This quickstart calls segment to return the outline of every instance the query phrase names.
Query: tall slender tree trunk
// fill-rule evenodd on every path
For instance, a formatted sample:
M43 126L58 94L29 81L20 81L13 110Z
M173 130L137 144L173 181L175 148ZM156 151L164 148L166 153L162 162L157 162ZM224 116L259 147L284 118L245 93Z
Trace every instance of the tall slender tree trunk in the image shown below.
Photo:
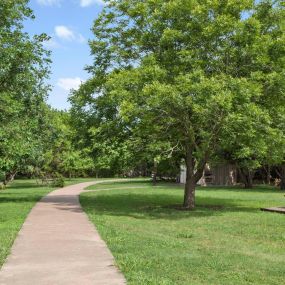
M253 187L253 182L252 175L249 173L250 174L246 175L246 179L245 186L246 189L252 189Z
M269 186L271 183L271 168L269 164L266 168L266 181Z
M194 209L195 207L195 197L196 183L194 178L193 175L188 175L188 173L187 172L185 188L184 193L184 198L183 207L186 209Z
M152 179L153 186L156 186L157 184L157 170L158 164L157 166L157 161L154 160L154 164L153 168Z
M282 164L282 165L278 167L278 173L281 181L280 182L280 188L281 190L285 190L285 164Z
M253 187L253 173L254 175L253 171L247 168L239 168L239 173L240 171L241 178L244 184L244 188L247 189L252 189Z
M193 149L190 145L186 145L186 154L185 158L186 168L186 181L184 191L184 198L183 207L186 209L190 210L195 208L195 197L196 185L203 175L204 170L206 163L208 159L208 152L205 152L204 157L201 161L196 161L194 157L193 156Z
M191 147L187 146L186 151L186 155L185 159L186 165L186 180L184 192L184 198L183 207L190 210L195 208L195 199L196 183L199 181L203 174L204 169L206 162L206 158L203 163L199 163L196 168L195 160L193 156L193 151Z

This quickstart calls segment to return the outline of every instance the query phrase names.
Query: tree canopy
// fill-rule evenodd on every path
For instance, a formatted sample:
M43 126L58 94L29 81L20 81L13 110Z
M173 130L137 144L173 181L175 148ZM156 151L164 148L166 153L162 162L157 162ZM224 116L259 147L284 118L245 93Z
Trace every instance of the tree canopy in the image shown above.
M251 188L255 170L263 166L269 171L272 166L281 179L281 188L285 188L285 70L285 11L283 1L223 0L202 1L194 0L141 1L135 0L108 1L92 27L94 37L89 41L93 63L86 68L91 77L78 89L71 92L70 100L72 107L70 111L54 111L46 102L50 86L46 83L49 75L50 52L45 49L43 43L49 39L45 34L31 36L23 30L23 20L34 17L28 0L1 1L0 38L0 175L5 184L18 173L42 176L67 176L95 174L99 176L130 175L149 175L152 171L154 183L158 174L174 177L178 174L180 164L185 163L187 176L184 194L183 208L190 209L195 208L195 186L202 176L207 162L226 161L236 166L245 185Z
M44 80L48 77L49 71L49 52L43 48L43 43L47 38L46 34L37 35L31 38L23 29L23 21L28 18L34 18L32 11L27 7L28 1L22 0L15 1L2 1L0 5L0 11L1 15L0 24L0 122L0 170L5 173L4 183L13 177L17 171L33 162L39 154L41 142L41 137L40 130L42 122L43 110L48 89L49 89Z
M231 152L233 158L243 166L250 167L244 160L261 160L268 151L268 145L265 141L266 135L270 133L274 127L269 103L283 92L284 52L284 7L281 1L262 1L258 3L249 0L239 1L188 1L183 0L167 1L146 1L122 0L120 1L109 1L100 16L95 20L93 28L94 38L90 43L94 62L87 69L93 77L71 96L74 111L87 121L91 118L98 118L95 134L96 139L102 135L102 128L107 128L109 140L122 139L125 147L128 142L143 142L144 151L153 150L150 154L155 158L165 155L183 157L187 168L187 179L185 189L184 208L195 208L195 186L202 175L205 165L219 149L224 148ZM113 150L118 149L116 145L107 144Z

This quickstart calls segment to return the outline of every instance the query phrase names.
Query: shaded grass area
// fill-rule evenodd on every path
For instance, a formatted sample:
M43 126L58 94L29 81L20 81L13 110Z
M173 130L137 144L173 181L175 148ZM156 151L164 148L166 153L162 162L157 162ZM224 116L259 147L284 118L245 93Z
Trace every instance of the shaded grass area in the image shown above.
M183 192L182 188L178 186L174 187L165 184L153 187L148 182L130 183L123 182L99 184L88 188L96 190L105 189L101 191L89 192L82 194L80 200L91 221L95 224L102 237L106 241L114 256L119 267L125 275L129 285L148 284L158 285L183 284L187 285L214 284L220 285L241 284L283 284L285 273L285 215L261 212L260 207L280 206L285 205L284 193L272 188L262 187L251 190L247 190L235 188L201 188L197 190L197 207L195 211L180 211L173 209L182 202Z
M37 201L39 201L41 198L54 189L54 188L41 185L37 184L36 180L16 180L4 190L0 190L0 267L2 266L18 233L28 214ZM95 180L93 179L70 179L72 180L67 180L65 184L68 185Z

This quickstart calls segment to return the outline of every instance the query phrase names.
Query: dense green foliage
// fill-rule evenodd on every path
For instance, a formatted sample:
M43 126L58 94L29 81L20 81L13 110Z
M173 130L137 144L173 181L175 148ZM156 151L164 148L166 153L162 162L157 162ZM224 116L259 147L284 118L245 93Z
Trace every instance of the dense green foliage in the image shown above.
M174 187L158 183L158 187L152 187L150 183L131 183L107 183L95 185L89 188L95 190L101 190L82 194L80 200L83 207L114 255L118 265L126 277L129 285L159 285L188 284L199 285L206 284L221 285L260 284L265 285L282 284L284 277L285 247L284 242L284 215L261 212L258 208L282 204L284 199L281 193L270 187L262 187L251 190L247 190L236 188L199 188L197 192L197 208L193 211L178 211L168 205L179 206L183 195L183 189L178 186Z
M48 87L44 82L48 75L49 53L45 51L42 45L43 41L47 40L47 36L43 34L35 36L32 39L27 33L23 31L23 20L27 18L33 18L32 12L27 6L27 0L18 0L16 1L1 1L0 6L0 12L1 16L0 25L0 130L0 171L4 177L4 184L13 178L17 171L23 170L38 159L41 148L42 137L40 131L42 126L45 106L45 100L47 95Z
M91 77L77 91L73 91L70 97L73 109L61 112L51 109L46 103L49 87L46 83L49 74L50 52L43 48L43 42L49 38L44 34L31 37L23 30L23 21L35 17L28 6L28 0L1 1L0 38L0 179L5 186L16 174L31 177L39 177L62 185L63 176L153 176L154 183L157 177L176 179L179 174L180 163L186 163L187 172L184 201L185 208L195 208L195 186L201 177L206 163L233 163L239 170L239 177L246 187L251 187L256 169L265 168L270 181L270 169L281 179L280 184L285 190L285 84L284 75L285 55L284 16L285 11L283 1L263 0L222 1L172 0L146 1L130 0L108 1L102 12L95 21L92 30L95 37L89 41L94 63L87 67Z
M203 1L189 0L150 1L123 0L119 1L109 1L102 13L95 21L93 27L94 39L89 43L94 60L92 65L87 68L92 77L80 89L71 95L72 111L77 119L77 123L85 126L82 135L90 138L85 142L96 154L97 164L104 163L109 167L115 161L121 170L134 161L153 160L155 165L162 159L172 159L179 163L183 157L186 165L187 179L185 189L184 204L185 208L195 208L195 185L201 177L206 163L218 157L233 163L240 169L246 185L251 186L252 171L261 165L271 153L271 148L279 149L285 138L282 127L284 122L284 66L285 62L284 5L283 1ZM275 156L280 163L283 159L283 152ZM280 106L276 107L276 97Z
M44 175L51 177L58 175L63 175L70 178L73 177L85 176L92 170L93 164L91 159L88 155L88 151L75 148L75 131L71 125L71 117L69 113L62 111L50 110L48 116L47 123L48 125L45 130L45 139L44 141L45 149L39 169L42 173Z
M252 180L255 170L263 164L282 164L284 159L284 149L285 135L284 128L285 118L284 113L285 99L284 95L285 87L284 75L285 69L285 46L284 27L285 22L284 5L283 1L260 1L256 6L253 16L247 20L246 34L236 45L237 58L236 67L231 73L238 72L238 76L253 78L259 88L259 92L255 94L255 102L263 112L262 116L258 115L256 108L251 110L251 114L247 114L245 110L235 118L233 128L227 131L226 135L228 139L224 141L223 148L227 158L231 163L236 163L239 167L241 176L248 187L252 187ZM245 63L244 68L239 62Z
M46 103L49 87L46 83L49 74L50 52L44 49L43 44L49 38L43 34L32 37L24 30L23 21L29 18L34 19L33 12L29 9L27 0L18 0L16 1L1 1L0 6L1 17L0 22L0 180L4 185L13 180L16 174L24 175L29 177L54 178L58 187L63 185L62 175L71 177L75 175L83 176L87 170L92 170L92 161L83 150L75 149L74 142L74 131L71 126L69 113L52 110Z

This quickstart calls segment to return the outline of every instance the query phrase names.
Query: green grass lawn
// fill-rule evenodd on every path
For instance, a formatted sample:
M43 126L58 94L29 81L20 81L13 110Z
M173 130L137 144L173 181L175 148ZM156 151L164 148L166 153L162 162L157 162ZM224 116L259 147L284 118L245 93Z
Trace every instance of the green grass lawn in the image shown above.
M30 211L37 201L41 199L45 195L49 192L55 188L45 187L37 184L35 180L17 180L10 185L4 190L0 190L0 269L3 264L8 254L16 236L27 216ZM95 179L70 179L72 180L67 180L65 184L68 185L94 180Z
M276 189L261 187L251 190L246 190L234 188L199 188L197 192L197 210L189 212L175 210L171 205L178 205L182 202L183 192L182 188L178 186L162 185L155 187L146 182L132 183L106 183L93 186L88 189L107 191L93 191L82 194L80 200L91 221L95 224L102 237L107 243L114 256L119 267L125 275L129 285L149 284L158 285L170 285L177 284L194 285L203 284L207 285L256 284L260 285L283 284L285 276L285 215L259 211L260 207L285 205L284 193Z

